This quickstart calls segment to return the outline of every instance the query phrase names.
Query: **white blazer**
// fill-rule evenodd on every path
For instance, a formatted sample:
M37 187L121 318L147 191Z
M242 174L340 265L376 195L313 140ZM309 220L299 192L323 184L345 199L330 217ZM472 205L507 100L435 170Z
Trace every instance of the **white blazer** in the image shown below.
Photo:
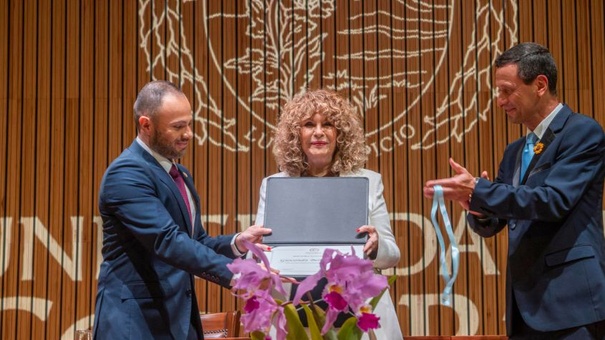
M341 174L341 177L365 177L369 179L369 219L368 224L373 226L377 229L379 243L377 255L374 261L374 267L378 269L384 269L396 266L400 258L400 251L395 241L390 222L390 218L386 206L383 194L384 188L380 174L370 170L362 169L356 172ZM377 305L375 312L380 318L381 328L375 330L376 338L381 339L398 340L403 338L393 303L388 290L387 290ZM259 196L259 201L255 225L262 225L264 222L264 216L266 193L267 178L272 177L290 177L286 172L280 172L265 178L262 181ZM362 339L370 339L366 334Z

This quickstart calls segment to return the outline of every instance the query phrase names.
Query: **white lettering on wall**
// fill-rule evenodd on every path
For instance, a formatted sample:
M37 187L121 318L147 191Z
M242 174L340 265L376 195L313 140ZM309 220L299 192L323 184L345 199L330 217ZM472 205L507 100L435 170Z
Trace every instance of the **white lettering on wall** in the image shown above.
M491 254L487 249L484 239L477 234L466 227L466 213L462 213L458 221L458 224L454 231L457 242L460 246L459 249L461 255L464 252L471 253L475 253L482 264L482 268L485 275L499 275L499 272L493 259ZM463 237L465 230L470 238L471 243L462 245ZM450 263L451 253L449 246L447 254L448 258L447 263ZM482 253L481 249L485 249Z
M433 260L437 252L437 242L435 234L431 226L431 222L423 215L412 213L393 213L393 220L404 221L409 221L410 226L415 225L425 234L423 238L425 243L423 248L424 250L423 254L416 263L412 264L409 268L397 268L396 273L399 275L413 275L422 272ZM423 225L427 227L422 228Z
M423 256L415 263L408 267L402 267L396 268L396 274L400 276L414 275L423 271L435 258L439 251L437 244L436 235L433 229L431 221L422 215L410 213L393 213L393 220L400 221L408 221L410 226L415 225L423 231L424 247ZM490 252L484 250L482 253L481 249L487 249L484 239L472 231L469 231L470 241L472 242L459 247L460 253L466 252L469 253L476 253L478 259L482 260L481 263L483 271L486 275L500 275ZM466 227L466 213L461 213L454 231L457 242L462 245L463 238L465 231L468 231ZM451 252L448 246L447 258L451 259ZM382 272L387 275L393 272L388 270ZM449 259L447 263L451 263Z
M23 227L24 240L23 245L23 252L22 273L21 280L26 281L33 280L33 270L34 236L46 247L49 253L62 267L65 273L74 281L82 281L82 272L81 267L82 261L81 256L82 252L78 250L78 245L82 245L82 218L78 216L71 216L71 256L65 253L58 242L49 234L48 230L40 220L36 217L25 217L21 218L21 223Z
M20 222L23 226L22 280L26 281L33 280L33 252L34 244L37 240L47 249L49 254L59 263L67 275L74 281L81 281L81 253L90 250L82 249L82 238L84 223L82 216L74 216L70 218L71 254L66 253L38 217L22 217ZM429 334L431 316L429 308L441 306L438 292L428 294L400 294L397 304L409 307L412 335L420 335ZM413 264L408 268L396 268L395 273L401 276L409 276L423 271L436 257L438 249L435 235L430 221L422 215L411 213L393 213L392 218L397 221L407 221L420 228L424 225L423 233L425 242L423 254L424 260ZM500 275L495 263L482 238L467 228L465 214L461 213L455 231L456 238L461 245L460 252L476 253L482 264L485 275ZM0 298L0 307L2 311L11 310L19 310L31 313L40 320L46 321L53 305L53 301L47 299L27 296L14 296ZM459 320L456 335L476 334L479 326L479 315L476 305L464 295L454 294L454 304L453 309ZM14 243L12 239L13 231L13 217L0 217L0 253L1 257L0 278L5 274L10 262L11 247ZM100 216L93 216L92 225L97 235L96 263L99 269L102 259L102 220ZM71 339L75 329L86 328L92 321L95 315L89 315L79 320L66 330L62 337ZM253 224L255 214L237 214L236 218L240 231ZM202 217L202 221L209 223L226 224L230 216L221 214L210 214ZM462 244L465 231L469 234L469 243ZM383 271L383 274L390 275L395 271L391 270ZM605 224L605 209L602 217Z
M19 310L28 312L32 314L42 321L46 321L52 307L53 302L49 300L45 299L32 297L28 296L15 296L13 297L7 297L0 300L0 306L2 306L2 310Z
M49 233L45 225L36 217L22 217L20 221L24 228L22 275L21 280L33 280L33 253L34 241L38 240L48 251L53 258L58 262L69 277L76 281L81 281L81 253L86 250L81 248L84 223L82 216L71 216L71 254L67 254L56 240ZM423 215L412 213L392 213L393 220L410 222L410 226L415 225L423 231L424 245L423 255L418 262L411 264L410 268L402 267L396 269L396 273L401 276L412 275L422 272L435 258L438 252L436 238L432 228L430 220ZM484 239L466 228L465 214L461 213L454 233L460 245L463 240L464 234L467 230L469 242L460 247L461 252L475 253L481 261L484 273L488 275L500 275L491 253L487 249ZM3 258L0 262L0 277L6 273L10 262L11 247L14 243L12 239L13 231L12 216L0 217L0 254ZM102 261L102 220L100 216L93 216L92 223L97 234L96 264L98 269ZM243 230L254 223L255 214L237 214L236 221L239 225L239 230ZM221 214L210 214L202 217L202 221L209 223L226 224L230 216ZM605 224L605 209L602 217Z

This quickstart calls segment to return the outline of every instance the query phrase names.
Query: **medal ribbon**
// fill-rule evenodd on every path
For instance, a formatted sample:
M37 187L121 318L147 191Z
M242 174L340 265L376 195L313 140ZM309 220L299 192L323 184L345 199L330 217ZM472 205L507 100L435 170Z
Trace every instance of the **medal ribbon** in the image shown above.
M451 306L451 296L454 283L458 274L459 266L459 250L448 214L446 208L443 196L443 190L441 186L438 185L434 186L434 191L433 203L431 211L431 218L438 240L440 248L440 273L446 285L445 286L441 298L441 303L446 306ZM446 261L446 247L437 216L437 211L438 207L450 242L452 275L450 275Z

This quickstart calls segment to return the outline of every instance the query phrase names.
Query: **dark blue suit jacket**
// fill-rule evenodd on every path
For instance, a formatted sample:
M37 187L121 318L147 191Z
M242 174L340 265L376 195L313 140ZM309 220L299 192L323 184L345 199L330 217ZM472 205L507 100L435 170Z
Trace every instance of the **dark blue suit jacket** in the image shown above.
M507 302L507 328L510 335L511 304L513 295L526 324L537 330L551 331L575 327L596 322L605 319L605 245L603 225L603 188L605 172L605 136L600 124L583 115L574 113L565 105L552 122L540 141L544 146L543 151L534 156L528 168L526 178L518 178L521 151L526 139L522 138L507 146L495 182L479 179L470 203L470 209L488 215L491 219L481 221L469 214L468 218L471 228L481 236L491 237L508 225Z
M173 179L150 154L134 141L108 168L102 180L99 199L99 207L103 222L103 260L98 281L94 331L95 339L197 339L202 337L197 304L194 288L194 274L228 288L233 274L225 267L235 257L230 244L233 235L213 237L208 236L201 223L199 199L189 173L183 166L178 167L195 200L196 214L194 221L194 233L191 237L192 226L185 203Z

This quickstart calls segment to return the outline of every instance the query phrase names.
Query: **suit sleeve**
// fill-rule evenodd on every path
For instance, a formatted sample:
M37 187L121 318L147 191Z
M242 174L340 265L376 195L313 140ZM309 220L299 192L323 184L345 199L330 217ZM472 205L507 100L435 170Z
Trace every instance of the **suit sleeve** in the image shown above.
M541 160L531 172L526 184L515 187L510 184L514 168L514 150L507 148L495 182L480 180L475 188L469 209L500 220L497 222L491 221L490 226L503 226L508 219L527 220L550 222L560 221L567 217L588 190L602 180L604 168L605 142L603 131L597 123L591 120L583 119L569 124L545 150ZM471 218L472 223L477 223L476 219Z
M192 238L178 225L183 223L182 216L173 195L168 186L169 178L166 174L166 181L158 177L149 167L132 160L123 160L113 164L106 173L100 195L100 211L108 221L104 225L107 248L103 250L106 257L117 256L127 248L141 247L164 262L198 276L228 287L233 274L225 266L233 260L225 255L219 254L211 247L227 249L229 237L225 237L220 240L213 240L203 235L204 244Z

